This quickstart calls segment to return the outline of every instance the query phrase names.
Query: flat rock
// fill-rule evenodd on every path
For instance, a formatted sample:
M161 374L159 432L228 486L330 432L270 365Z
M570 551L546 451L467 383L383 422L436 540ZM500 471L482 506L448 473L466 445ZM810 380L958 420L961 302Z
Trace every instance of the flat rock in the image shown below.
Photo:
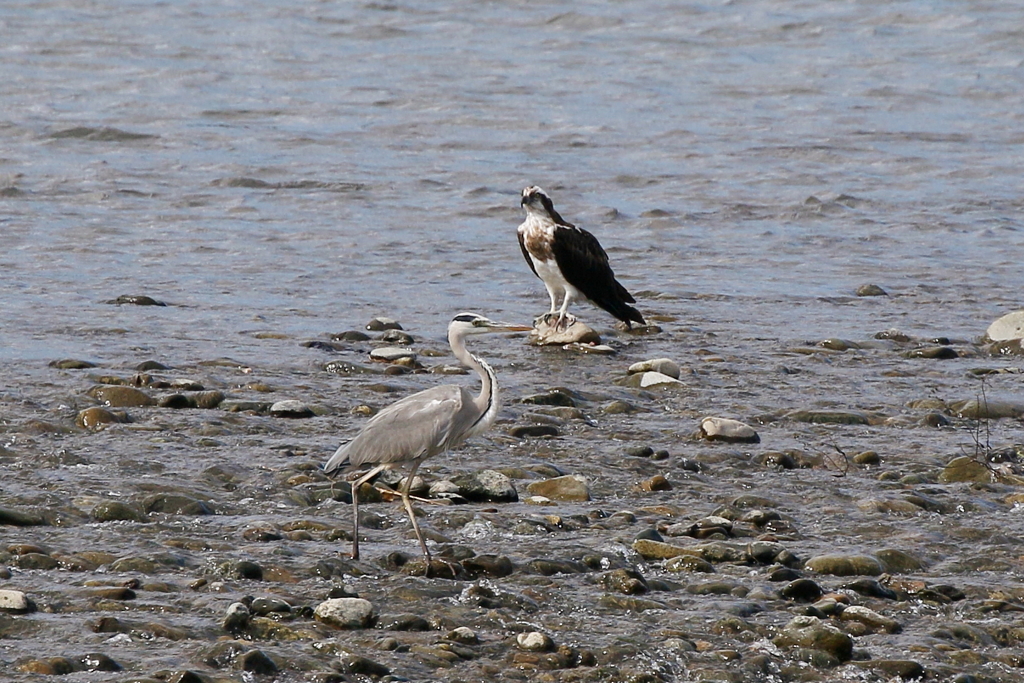
M530 483L527 487L528 492L532 495L545 497L552 500L582 502L591 500L587 479L580 475L567 475Z
M155 405L156 401L146 393L133 387L110 385L99 385L89 390L88 395L110 407L138 407Z
M993 341L1004 341L1024 339L1024 310L1020 310L1008 313L991 323L987 329L986 336Z
M549 323L545 316L537 319L534 329L529 333L529 342L535 345L597 344L601 342L599 334L594 330L577 319L561 331L554 326L554 315Z
M681 372L680 366L673 360L666 358L660 358L642 361L635 363L628 368L628 372L631 374L643 373L651 371L663 374L675 379L679 379Z
M370 359L374 361L383 362L395 362L401 360L415 361L417 357L416 353L407 348L396 346L386 346L375 349L370 352Z
M877 576L883 573L883 567L877 559L868 555L856 555L828 554L810 558L805 564L806 569L822 574L828 574L838 576L857 576L862 575Z
M315 415L314 411L306 404L298 400L290 399L274 402L269 409L270 414L276 417L291 418L309 418Z
M700 552L695 550L649 539L636 539L632 546L634 550L646 559L668 559L685 555L700 558Z
M376 613L371 602L361 598L332 598L321 603L314 609L314 617L319 621L343 629L359 629L371 627L376 620Z
M858 605L852 605L845 608L840 615L840 621L855 621L867 626L870 631L874 633L880 632L891 633L897 633L901 631L902 627L896 620L878 613L866 607Z
M760 437L754 428L737 420L715 417L706 417L700 423L700 435L709 441L720 441L728 443L760 443Z

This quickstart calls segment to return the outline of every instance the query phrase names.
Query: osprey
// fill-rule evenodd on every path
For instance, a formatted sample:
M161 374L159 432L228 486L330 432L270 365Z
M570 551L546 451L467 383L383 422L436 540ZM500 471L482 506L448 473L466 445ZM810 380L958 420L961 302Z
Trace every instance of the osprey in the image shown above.
M527 218L518 228L518 238L524 256L532 271L544 282L551 300L551 308L546 318L558 313L556 327L562 327L568 319L576 320L566 312L571 302L586 298L630 327L632 322L646 324L638 309L628 305L636 301L615 278L605 251L591 233L564 220L554 208L550 198L540 187L530 186L522 191L521 205L527 210ZM557 301L563 296L560 309Z

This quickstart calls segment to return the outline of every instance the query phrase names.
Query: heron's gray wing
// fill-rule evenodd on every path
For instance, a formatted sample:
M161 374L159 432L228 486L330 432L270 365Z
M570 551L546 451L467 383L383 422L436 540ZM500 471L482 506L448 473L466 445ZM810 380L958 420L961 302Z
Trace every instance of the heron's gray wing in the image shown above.
M474 422L476 409L466 392L459 386L447 385L429 389L407 397L385 408L370 419L354 439L340 448L323 468L329 473L344 467L358 467L364 465L399 464L429 457L461 443L469 426Z

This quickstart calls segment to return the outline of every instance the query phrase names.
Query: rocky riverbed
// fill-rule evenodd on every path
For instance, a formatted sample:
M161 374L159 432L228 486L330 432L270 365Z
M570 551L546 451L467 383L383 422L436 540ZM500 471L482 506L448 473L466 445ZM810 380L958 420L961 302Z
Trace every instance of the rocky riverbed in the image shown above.
M680 302L645 302L653 325L630 332L598 326L605 352L530 346L523 335L471 343L498 371L506 405L493 431L422 467L416 509L436 559L426 568L389 477L362 491L362 559L350 560L351 505L347 483L325 478L319 466L376 409L414 391L450 381L476 385L453 361L437 330L403 330L385 320L313 339L254 333L294 357L260 366L227 357L176 363L146 354L110 362L54 358L48 367L11 372L0 396L3 431L0 494L0 666L6 680L161 681L529 680L534 681L774 681L891 680L1020 681L1024 675L1024 526L1019 343L991 343L977 334L920 339L896 330L866 330L862 338L793 340L749 336L731 339L683 319Z

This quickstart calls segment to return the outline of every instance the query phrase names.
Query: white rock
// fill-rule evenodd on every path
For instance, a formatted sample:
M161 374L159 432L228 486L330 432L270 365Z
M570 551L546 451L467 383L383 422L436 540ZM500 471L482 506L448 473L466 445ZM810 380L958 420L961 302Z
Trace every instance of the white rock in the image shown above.
M536 345L600 344L600 337L596 331L577 319L563 330L556 329L553 316L550 323L542 317L537 319L534 329L530 332L529 341Z
M0 611L26 612L33 610L33 604L26 594L20 591L14 590L0 590Z
M562 349L569 351L574 351L585 354L608 355L613 355L617 353L613 347L603 344L572 343L564 345Z
M358 629L371 627L377 618L371 601L360 598L333 598L320 603L314 610L314 616L319 621L343 629Z
M678 385L684 384L679 380L663 373L654 371L650 371L642 373L639 384L640 388L645 388L657 386Z
M635 363L628 368L628 373L633 374L651 371L655 371L673 378L678 379L681 373L680 366L669 358L659 358L642 361Z
M375 349L371 351L370 356L371 360L386 362L394 362L400 360L407 359L416 360L417 354L407 348L392 346L387 346Z
M994 321L988 328L987 335L992 341L1005 341L1019 339L1024 339L1024 310L1019 310L1007 314Z
M710 441L722 441L732 443L758 443L760 438L756 431L748 425L739 421L726 418L706 417L700 422L700 435Z
M538 652L542 652L550 650L554 647L554 643L550 637L540 632L525 632L517 634L516 641L519 648L526 651Z

